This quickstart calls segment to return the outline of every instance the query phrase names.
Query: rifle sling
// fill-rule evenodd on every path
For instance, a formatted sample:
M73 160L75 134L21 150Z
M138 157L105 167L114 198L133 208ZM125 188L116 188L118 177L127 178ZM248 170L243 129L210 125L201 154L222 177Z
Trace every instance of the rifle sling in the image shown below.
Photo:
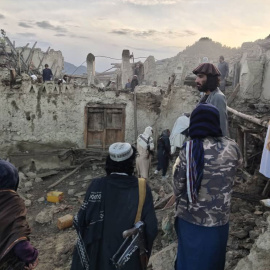
M139 196L138 210L137 211L135 222L134 224L141 220L142 210L145 201L146 193L146 180L143 178L138 178L138 182Z

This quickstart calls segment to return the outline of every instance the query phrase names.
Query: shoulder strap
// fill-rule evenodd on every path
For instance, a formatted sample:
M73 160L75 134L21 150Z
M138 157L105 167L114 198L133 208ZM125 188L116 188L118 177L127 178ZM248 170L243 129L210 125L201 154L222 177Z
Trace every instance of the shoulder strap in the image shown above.
M138 178L138 183L139 195L139 199L138 208L135 221L135 224L139 221L141 220L142 209L145 201L146 193L146 180L143 178Z

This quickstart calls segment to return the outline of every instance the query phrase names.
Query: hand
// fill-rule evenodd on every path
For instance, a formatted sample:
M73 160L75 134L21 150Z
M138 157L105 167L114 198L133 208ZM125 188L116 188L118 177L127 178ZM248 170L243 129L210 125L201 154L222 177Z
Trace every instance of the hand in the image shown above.
M26 265L25 269L27 270L30 270L35 269L39 262L38 257L33 263L29 264L28 268Z

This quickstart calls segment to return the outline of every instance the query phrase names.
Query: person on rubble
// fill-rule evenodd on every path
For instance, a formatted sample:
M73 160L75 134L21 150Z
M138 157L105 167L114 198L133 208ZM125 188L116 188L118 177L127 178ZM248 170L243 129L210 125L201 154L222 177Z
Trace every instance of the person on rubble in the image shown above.
M162 133L158 139L157 146L157 157L158 161L157 168L154 173L154 174L158 174L161 169L162 171L162 180L166 180L168 178L168 174L166 177L167 170L169 165L169 161L171 158L171 151L170 138L169 140L170 135L170 131L169 129L165 129Z
M199 104L204 103L208 103L213 105L219 110L220 120L220 125L222 132L223 136L228 136L228 126L227 105L226 96L222 93L218 87L219 85L219 76L221 75L217 67L210 63L203 63L193 70L193 72L197 77L195 81L197 85L198 90L205 93L203 97L200 99Z
M146 127L144 132L138 136L137 141L137 145L138 155L136 159L136 168L138 176L146 179L149 177L149 173L151 165L151 161L153 153L154 148L154 144L152 136L153 135L153 131L152 127L148 126L149 127Z
M31 231L26 219L26 208L23 199L16 193L19 183L19 176L15 167L10 163L4 160L0 160L0 235L0 270L11 270L34 269L38 263L38 251L34 248L30 242L29 237Z
M131 83L131 92L134 92L135 88L139 83L138 80L138 76L136 75L134 75L132 80Z
M125 85L125 89L130 89L131 87L131 83L129 78L128 81Z
M180 152L173 169L173 186L176 199L176 222L175 226L178 237L178 248L176 266L177 270L197 269L204 270L223 270L225 265L226 250L229 228L229 219L232 188L237 169L242 163L242 159L239 147L233 140L223 136L220 126L219 110L211 104L204 103L197 106L191 115L190 120L189 135L191 139L185 143Z
M228 63L224 61L224 56L221 55L219 58L219 61L218 68L221 74L220 77L220 87L219 87L222 92L225 93L226 78L227 80L229 73L229 68Z
M44 83L46 81L51 81L53 76L52 72L48 65L49 64L45 64L45 69L43 69L43 79Z
M101 178L93 179L88 189L82 206L74 219L74 225L78 234L78 240L74 251L71 270L83 270L87 269L104 270L116 270L111 259L123 242L123 232L133 227L139 203L139 197L138 178L133 175L136 155L136 149L128 143L122 143L118 142L113 144L109 148L109 154L107 157L105 170L107 175ZM145 225L145 233L147 256L150 257L153 242L157 234L157 221L153 204L152 192L146 183L145 199L141 214L141 220ZM138 249L121 269L126 270L141 270L142 268Z

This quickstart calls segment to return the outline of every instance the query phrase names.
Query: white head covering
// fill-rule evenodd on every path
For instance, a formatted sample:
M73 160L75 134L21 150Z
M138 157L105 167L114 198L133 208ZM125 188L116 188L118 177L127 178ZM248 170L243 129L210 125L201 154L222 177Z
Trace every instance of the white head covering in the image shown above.
M143 135L146 135L144 136L148 137L152 136L153 132L153 130L151 126L147 126L149 127L146 127L144 132Z
M132 156L133 152L133 150L130 144L128 143L124 143L119 142L112 144L109 148L109 153L110 157L113 161L120 162L126 160Z

